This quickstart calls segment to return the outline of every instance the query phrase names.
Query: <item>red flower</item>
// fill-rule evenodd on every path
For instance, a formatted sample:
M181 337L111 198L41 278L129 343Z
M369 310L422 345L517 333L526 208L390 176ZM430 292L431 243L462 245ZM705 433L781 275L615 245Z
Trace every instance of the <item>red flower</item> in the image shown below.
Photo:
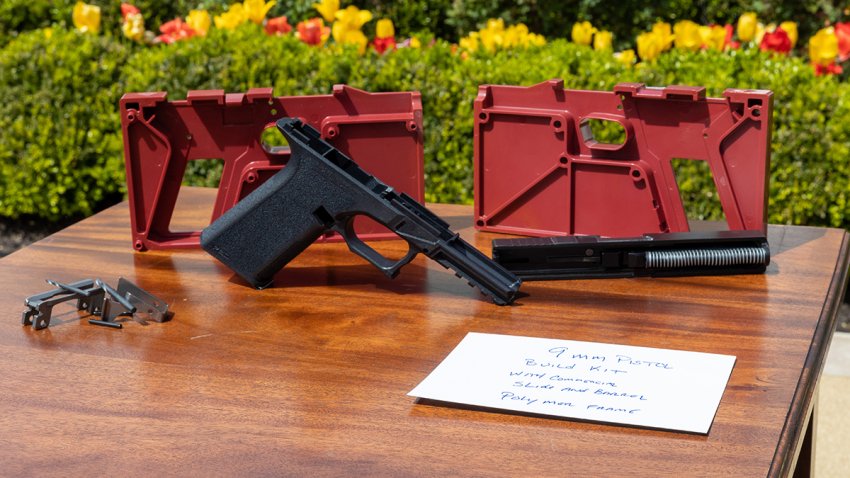
M124 19L126 19L128 15L135 14L141 14L140 10L136 7L130 4L122 3L121 6L121 14Z
M163 24L159 28L162 34L156 38L163 43L170 44L180 40L186 39L196 35L196 32L179 17Z
M299 22L296 27L296 36L302 41L311 45L321 45L326 41L330 34L330 28L325 26L323 20L318 17Z
M730 24L726 24L724 27L726 31L726 36L724 42L724 46L733 49L737 49L740 47L740 43L736 41L732 41L735 33L735 28Z
M785 54L789 53L792 47L792 43L790 38L786 32L781 27L777 27L773 32L766 32L763 36L759 48L763 51L773 51Z
M834 32L838 40L839 60L844 61L850 58L850 22L846 22L842 23L834 23Z
M274 18L268 19L265 28L265 32L269 35L283 35L288 33L292 30L292 26L288 23L287 16L281 16Z
M843 68L839 65L834 62L829 65L825 66L818 64L813 64L815 71L815 76L821 76L825 74L840 74L843 72Z
M382 54L386 51L396 49L396 42L393 36L387 38L375 38L372 43L372 45L377 52Z

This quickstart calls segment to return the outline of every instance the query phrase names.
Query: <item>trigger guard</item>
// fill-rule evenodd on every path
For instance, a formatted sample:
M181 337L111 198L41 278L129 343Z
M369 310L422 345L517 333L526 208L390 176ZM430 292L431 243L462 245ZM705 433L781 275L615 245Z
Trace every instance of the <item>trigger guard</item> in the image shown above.
M407 240L408 251L402 258L397 261L389 260L359 238L354 230L353 226L356 215L352 215L347 219L342 227L334 227L334 229L342 235L349 249L356 254L365 259L379 269L389 278L395 278L398 274L401 268L412 260L418 253Z

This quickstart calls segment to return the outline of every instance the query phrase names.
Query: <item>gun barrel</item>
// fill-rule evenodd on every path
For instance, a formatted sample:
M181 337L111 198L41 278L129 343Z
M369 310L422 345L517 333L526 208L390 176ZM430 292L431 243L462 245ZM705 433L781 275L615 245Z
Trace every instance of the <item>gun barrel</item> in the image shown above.
M715 231L649 234L634 238L602 238L598 236L564 236L544 238L500 239L493 240L493 259L525 280L570 279L649 276L675 276L749 274L764 272L771 258L766 236L760 231Z

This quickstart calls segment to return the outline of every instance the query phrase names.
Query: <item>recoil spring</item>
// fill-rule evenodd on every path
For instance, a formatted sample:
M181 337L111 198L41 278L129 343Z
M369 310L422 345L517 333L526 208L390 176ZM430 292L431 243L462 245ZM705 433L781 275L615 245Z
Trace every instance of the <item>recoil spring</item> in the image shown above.
M673 250L652 250L646 251L646 267L656 269L666 269L690 267L719 267L739 265L766 264L770 253L766 247L739 247L737 248L689 249Z

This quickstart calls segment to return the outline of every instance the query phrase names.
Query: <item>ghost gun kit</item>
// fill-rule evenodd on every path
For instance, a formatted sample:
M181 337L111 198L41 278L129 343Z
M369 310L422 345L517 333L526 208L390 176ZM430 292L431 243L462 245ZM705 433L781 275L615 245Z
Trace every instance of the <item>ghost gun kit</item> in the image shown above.
M297 119L283 118L276 123L291 148L291 158L287 165L205 229L201 235L201 246L255 287L262 288L269 286L275 274L318 238L328 231L335 231L342 235L351 251L361 256L392 278L420 252L456 273L500 305L512 303L522 281L466 242L448 228L448 224L406 194L399 193L362 169L348 157L322 139L318 131ZM354 218L365 214L408 242L408 253L398 261L389 260L362 241L354 230Z
M649 276L673 276L751 274L764 272L770 260L770 251L765 235L760 231L737 231L691 232L649 234L633 238L604 238L597 236L564 236L543 238L497 239L493 241L493 258L506 268L525 280L601 278Z

